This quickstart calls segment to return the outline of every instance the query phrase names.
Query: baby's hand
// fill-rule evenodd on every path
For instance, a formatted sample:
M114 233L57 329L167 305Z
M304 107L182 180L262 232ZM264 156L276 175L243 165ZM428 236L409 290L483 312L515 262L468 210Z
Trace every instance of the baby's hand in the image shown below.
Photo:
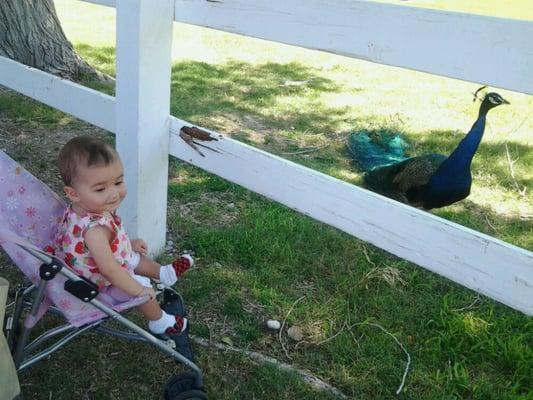
M132 249L136 252L143 255L146 255L148 250L147 245L145 241L141 239L133 239L135 240L131 240Z

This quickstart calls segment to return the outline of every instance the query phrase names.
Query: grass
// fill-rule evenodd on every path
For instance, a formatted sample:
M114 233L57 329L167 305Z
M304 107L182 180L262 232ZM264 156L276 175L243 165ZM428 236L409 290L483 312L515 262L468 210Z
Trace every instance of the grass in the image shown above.
M192 310L193 334L219 341L229 339L237 346L261 352L312 372L355 399L393 399L405 366L405 355L390 337L368 323L378 323L404 343L413 361L401 399L530 399L533 386L533 324L529 318L502 305L233 184L177 160L171 160L169 178L169 236L182 248L195 249L199 265L178 284ZM356 184L360 183L360 172L350 163L343 144L348 133L364 129L394 129L410 140L412 154L451 151L473 122L477 106L471 102L474 84L378 65L312 51L176 24L173 53L171 114L209 127L304 165ZM531 96L497 90L513 104L491 111L486 136L474 161L474 187L469 199L434 213L527 249L533 249L531 182L533 178ZM54 398L135 399L160 398L165 379L180 369L145 345L88 335L21 376L26 398L45 399ZM52 161L65 134L73 135L90 127L59 112L9 92L0 92L0 120L9 124L0 131L1 145L48 184L57 183ZM243 399L334 399L307 386L297 377L237 355L196 347L199 365L206 371L207 390L212 398L224 400ZM65 30L82 56L106 73L114 74L114 13L111 9L61 0L56 2ZM263 328L266 318L285 319L287 324L302 327L305 340L301 343L287 342L288 359L278 339ZM298 155L289 154L310 146L326 146L319 151ZM14 282L18 281L12 268L0 267L0 273ZM509 171L505 142L514 160L514 180ZM71 371L65 380L63 365L84 365ZM303 297L287 317L293 303ZM521 195L515 185L527 191Z

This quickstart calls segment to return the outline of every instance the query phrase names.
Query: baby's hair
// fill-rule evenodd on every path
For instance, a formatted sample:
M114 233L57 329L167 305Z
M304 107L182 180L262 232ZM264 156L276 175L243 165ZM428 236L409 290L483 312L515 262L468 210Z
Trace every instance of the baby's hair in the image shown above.
M59 154L58 159L58 165L61 177L65 185L70 186L77 175L79 167L89 167L95 165L102 165L106 166L114 162L119 156L113 148L101 140L95 137L87 135L83 135L72 139L64 145Z

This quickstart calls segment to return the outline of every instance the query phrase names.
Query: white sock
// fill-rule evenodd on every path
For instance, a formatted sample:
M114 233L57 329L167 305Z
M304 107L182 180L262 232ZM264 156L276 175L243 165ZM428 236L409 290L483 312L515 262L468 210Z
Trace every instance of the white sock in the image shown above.
M157 334L161 334L165 332L167 328L174 326L176 322L175 316L165 313L167 312L162 311L162 315L160 319L148 322L148 327L151 332ZM187 319L183 317L183 324L182 331L186 330L187 324Z
M165 265L160 267L160 275L159 279L162 284L166 286L170 286L174 285L177 281L177 278L174 267L170 264L169 265Z

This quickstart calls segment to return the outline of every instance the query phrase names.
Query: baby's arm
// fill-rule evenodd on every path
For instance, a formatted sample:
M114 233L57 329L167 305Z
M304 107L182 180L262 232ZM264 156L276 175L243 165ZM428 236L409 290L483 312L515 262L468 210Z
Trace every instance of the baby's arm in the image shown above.
M112 285L122 290L126 293L133 296L137 296L144 292L144 287L133 278L115 259L112 253L109 241L111 234L108 228L101 226L96 226L87 230L85 234L85 243L91 254L100 272L106 279L110 281Z

